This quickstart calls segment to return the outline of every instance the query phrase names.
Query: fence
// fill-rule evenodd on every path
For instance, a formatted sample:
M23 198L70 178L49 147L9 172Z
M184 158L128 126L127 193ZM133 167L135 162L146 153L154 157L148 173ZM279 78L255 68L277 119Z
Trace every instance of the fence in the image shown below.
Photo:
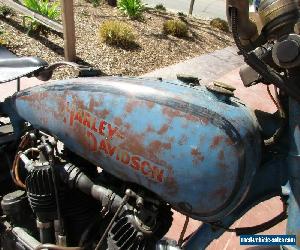
M0 0L0 2L8 6L18 12L31 17L42 24L56 31L64 34L64 46L65 60L70 61L74 61L76 57L76 49L75 28L74 19L73 0L61 0L62 14L63 25L47 18L47 17L41 15L27 8L20 3L13 0Z

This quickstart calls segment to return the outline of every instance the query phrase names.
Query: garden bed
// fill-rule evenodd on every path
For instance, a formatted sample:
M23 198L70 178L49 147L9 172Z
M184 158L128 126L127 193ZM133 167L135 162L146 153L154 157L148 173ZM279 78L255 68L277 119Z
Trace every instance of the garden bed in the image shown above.
M163 24L166 20L178 17L176 14L158 11L150 9L145 12L141 21L131 20L121 14L117 8L111 7L104 3L97 7L93 7L92 4L82 0L74 0L76 29L77 49L77 54L79 62L91 65L102 70L105 74L112 75L120 74L127 75L142 75L153 70L173 64L199 55L217 50L232 45L232 41L229 33L223 32L210 26L209 20L202 20L188 17L184 17L183 21L187 23L189 31L188 38L178 38L168 35L164 35L162 31ZM10 17L0 19L0 29L5 32L4 37L7 40L10 50L20 56L37 56L51 63L58 61L63 60L63 42L62 35L51 32L46 36L34 34L30 36L26 35L26 30L22 25L22 17L17 14ZM107 45L99 40L99 25L106 20L118 20L126 22L133 27L136 39L137 46L127 50ZM56 74L56 78L65 77L70 71L62 70Z

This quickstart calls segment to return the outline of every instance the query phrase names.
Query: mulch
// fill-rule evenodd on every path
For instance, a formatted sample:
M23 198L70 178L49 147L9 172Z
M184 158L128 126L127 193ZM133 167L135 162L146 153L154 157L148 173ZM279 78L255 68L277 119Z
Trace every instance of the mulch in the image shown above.
M98 7L93 7L92 4L82 0L75 0L74 5L76 29L76 37L77 41L76 45L78 62L89 65L99 69L107 75L123 75L136 76L145 74L159 68L171 65L179 62L185 60L229 46L233 44L230 34L219 30L210 26L210 20L200 19L192 17L184 17L182 20L187 23L189 30L189 37L184 39L163 34L162 30L163 24L168 19L179 18L179 14L159 11L153 9L149 9L144 13L142 21L130 20L117 9L103 3ZM28 36L27 31L22 25L22 15L16 14L9 17L0 19L0 30L4 31L4 37L8 44L10 50L20 56L37 56L51 63L63 60L63 48L64 42L61 34L54 32L50 32L46 35L33 34ZM137 46L132 49L124 49L107 45L100 40L99 35L99 27L104 20L118 20L123 21L130 25L134 30ZM65 78L75 73L72 70L62 69L55 74L55 78Z

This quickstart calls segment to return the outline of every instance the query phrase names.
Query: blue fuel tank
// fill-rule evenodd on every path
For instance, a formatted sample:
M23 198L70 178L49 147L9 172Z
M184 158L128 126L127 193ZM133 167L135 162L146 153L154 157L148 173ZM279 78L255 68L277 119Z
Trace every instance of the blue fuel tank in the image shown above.
M174 209L195 219L212 222L222 218L234 210L246 195L260 161L261 153L261 139L258 124L255 117L240 100L234 97L225 96L209 91L204 87L193 88L176 81L169 82L135 78L104 77L102 78L82 78L60 81L55 81L20 92L11 98L16 112L23 119L30 122L34 127L57 136L69 149L122 180L140 185L156 194L163 200L172 205Z

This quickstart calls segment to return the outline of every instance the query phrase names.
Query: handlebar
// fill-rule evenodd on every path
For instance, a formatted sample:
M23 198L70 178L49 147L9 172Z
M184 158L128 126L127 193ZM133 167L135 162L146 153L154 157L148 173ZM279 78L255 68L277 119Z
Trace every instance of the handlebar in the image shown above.
M228 22L231 28L232 28L232 10L234 7L237 11L237 16L239 21L238 26L238 31L241 42L245 45L247 45L252 42L256 40L258 37L258 30L256 24L250 20L249 15L249 1L247 0L227 0L226 3L226 9Z

